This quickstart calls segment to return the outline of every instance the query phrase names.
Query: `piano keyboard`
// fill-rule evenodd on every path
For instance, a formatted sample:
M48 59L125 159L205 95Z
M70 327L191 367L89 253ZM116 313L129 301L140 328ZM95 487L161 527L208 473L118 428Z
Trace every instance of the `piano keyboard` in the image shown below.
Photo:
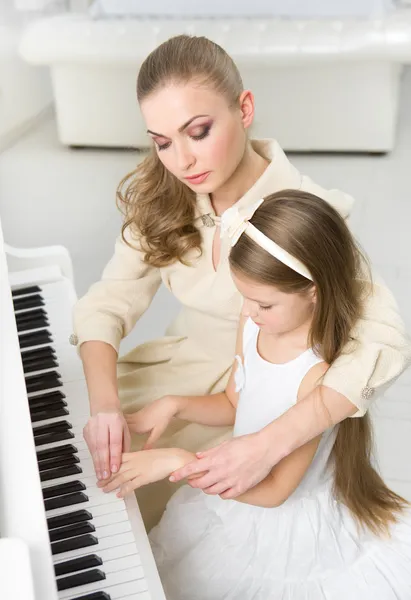
M71 331L71 314L75 295L72 283L66 278L42 285L20 286L12 291L12 297L39 474L57 591L56 599L64 600L166 600L162 588L134 494L119 500L114 493L105 494L97 487L93 465L83 438L82 430L88 418L89 413L87 389L81 363L75 351L68 341Z

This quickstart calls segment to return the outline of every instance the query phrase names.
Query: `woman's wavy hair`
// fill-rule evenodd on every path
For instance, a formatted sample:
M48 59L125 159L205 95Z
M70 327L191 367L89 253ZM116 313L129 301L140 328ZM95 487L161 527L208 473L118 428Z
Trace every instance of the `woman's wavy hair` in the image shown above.
M322 358L330 365L344 352L355 347L355 327L363 314L364 302L371 290L371 274L367 260L360 250L343 219L336 210L323 200L311 194L294 190L286 190L268 196L254 214L250 221L254 226L304 264L313 276L313 283L270 255L244 232L231 251L229 261L233 271L261 284L272 285L287 293L305 294L311 291L314 282L316 298L310 334L310 346L317 349ZM389 533L389 525L397 520L398 514L408 505L407 501L389 489L372 465L372 430L368 415L360 417L348 418L338 425L337 437L330 458L334 471L334 490L336 498L350 509L359 526L366 527L377 534Z
M200 234L194 223L195 209L195 193L175 177L165 168L152 147L148 156L129 174L120 182L117 192L117 204L124 216L122 235L126 243L130 243L125 236L127 228L137 236L147 264L157 267L163 267L177 260L185 263L187 252L194 249L201 253L201 241ZM139 72L137 82L137 97L139 104L154 92L171 83L184 84L190 81L195 81L211 87L218 92L225 95L230 106L237 104L243 88L241 77L235 63L219 45L204 37L180 35L168 40L156 48L144 61Z

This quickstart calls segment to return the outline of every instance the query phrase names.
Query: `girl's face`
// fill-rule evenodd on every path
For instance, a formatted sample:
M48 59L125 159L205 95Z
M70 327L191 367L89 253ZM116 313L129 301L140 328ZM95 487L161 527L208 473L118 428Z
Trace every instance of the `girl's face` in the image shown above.
M280 335L286 334L311 324L315 302L315 289L313 285L306 293L286 293L273 286L258 283L237 273L231 272L234 282L244 299L242 314L249 317L267 334Z
M147 128L148 133L154 141L159 158L168 171L197 193L213 193L227 182L236 170L244 154L247 142L246 129L252 122L253 114L253 99L250 92L243 92L237 106L230 107L225 96L207 87L192 82L187 84L170 84L155 92L142 101L141 109Z

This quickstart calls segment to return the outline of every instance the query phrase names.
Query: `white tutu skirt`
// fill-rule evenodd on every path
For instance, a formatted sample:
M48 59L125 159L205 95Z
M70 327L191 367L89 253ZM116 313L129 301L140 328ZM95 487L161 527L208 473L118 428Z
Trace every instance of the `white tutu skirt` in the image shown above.
M149 537L167 599L168 600L411 600L411 512L406 512L392 529L392 539L378 538L370 533L360 534L348 510L334 501L328 484L304 497L294 495L280 507L267 509L207 495L188 486L181 487L171 499L159 524L151 531Z

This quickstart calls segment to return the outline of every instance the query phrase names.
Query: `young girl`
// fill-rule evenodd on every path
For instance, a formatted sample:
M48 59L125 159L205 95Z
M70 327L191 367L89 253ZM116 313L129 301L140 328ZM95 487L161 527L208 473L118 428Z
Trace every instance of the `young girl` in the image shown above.
M169 502L160 523L150 532L150 540L168 600L408 600L411 596L411 518L406 501L387 488L371 464L371 431L368 416L348 420L329 429L279 462L262 482L232 501L185 486L179 489ZM245 302L237 342L237 353L228 385L224 393L200 397L171 396L160 399L128 419L131 426L154 432L154 439L173 416L208 425L234 424L234 437L259 431L313 391L319 402L322 377L351 341L351 333L362 314L369 289L363 283L364 262L342 218L329 205L314 195L298 191L283 191L261 201L249 221L233 207L223 214L222 225L233 245L229 260L234 281ZM104 485L107 492L121 486L119 494L164 477L193 458L188 451L177 449L152 449L124 455L120 472Z
M181 35L171 39L154 50L143 63L138 76L137 96L154 149L120 185L119 201L126 215L122 235L117 241L114 255L99 281L79 301L74 312L74 334L70 340L79 346L89 390L91 416L84 433L100 479L119 468L122 449L128 442L128 427L122 412L136 410L167 394L190 395L224 391L229 376L242 300L231 279L228 262L229 245L226 235L220 240L220 215L234 204L241 214L260 198L288 187L315 193L348 217L353 199L339 191L323 189L293 167L275 140L249 140L248 131L254 119L253 94L244 88L236 65L223 49L206 38ZM191 482L217 494L225 491L231 498L258 483L280 459L324 431L330 424L365 413L380 387L386 388L406 367L410 349L394 299L382 284L374 286L367 304L367 316L352 333L358 342L349 361L343 353L327 371L320 403L314 394L289 410L260 433L230 440L210 457L195 462L191 468L209 473ZM162 338L138 346L117 364L120 342L132 329L149 304L162 282L182 305L182 310ZM232 433L229 427L209 428L175 419L161 442L191 450L212 447ZM160 481L155 490L139 490L138 499L147 527L157 522L174 487Z

